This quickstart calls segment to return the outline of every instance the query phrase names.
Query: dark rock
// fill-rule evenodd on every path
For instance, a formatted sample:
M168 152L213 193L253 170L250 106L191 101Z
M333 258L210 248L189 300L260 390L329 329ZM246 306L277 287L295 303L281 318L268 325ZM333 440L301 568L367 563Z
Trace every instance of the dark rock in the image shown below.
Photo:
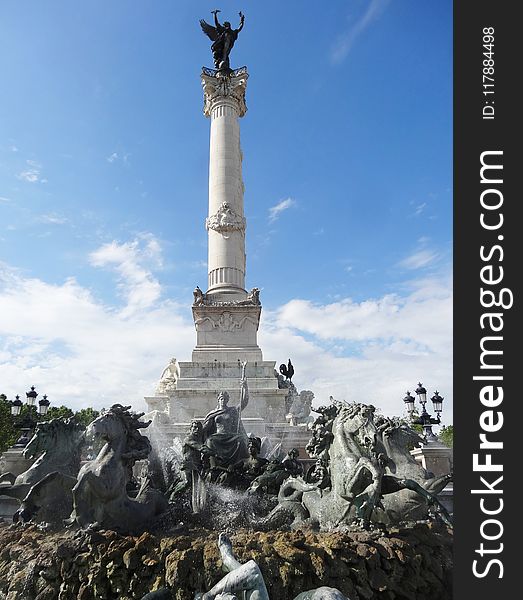
M170 591L166 588L162 588L156 591L147 593L141 600L172 600L173 597Z
M177 600L193 600L195 592L210 589L223 575L217 544L217 533L203 529L193 529L180 535L162 538L148 534L135 537L100 531L94 536L65 531L44 533L35 528L15 529L0 523L0 596L28 600L53 600L64 599L93 600L100 598L130 600L141 598L152 590L167 589L168 597ZM452 596L452 534L445 528L433 528L424 524L413 528L403 527L394 533L348 532L317 533L307 530L265 533L239 529L231 536L235 553L240 563L254 558L262 571L272 600L292 600L302 592L326 586L336 589L352 600L450 600Z

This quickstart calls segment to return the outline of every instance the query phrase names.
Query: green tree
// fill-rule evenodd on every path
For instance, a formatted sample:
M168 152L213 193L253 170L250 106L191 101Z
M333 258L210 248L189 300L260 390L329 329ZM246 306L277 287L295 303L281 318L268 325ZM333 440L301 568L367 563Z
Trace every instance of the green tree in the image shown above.
M4 394L0 394L0 453L4 452L8 448L19 438L19 433L14 426L14 419L11 414L11 405Z
M100 412L88 407L75 412L67 406L51 406L44 417L38 416L35 407L22 406L19 417L13 417L11 414L11 405L4 393L0 395L0 453L2 453L15 443L20 436L20 431L15 425L31 410L36 421L49 420L62 417L66 418L75 417L81 423L87 427L91 422L99 416Z
M447 426L443 426L439 432L438 436L442 443L446 445L447 447L452 448L453 446L453 425L449 425Z
M424 431L423 426L419 424L415 424L410 421L419 418L419 413L417 409L413 409L415 410L407 416L403 416L399 417L397 416L391 417L395 420L402 424L406 425L415 431L423 435Z
M408 419L406 419L406 424L421 435L424 435L424 429L422 425L420 424L416 424L411 422L411 420L415 420L419 418L420 414L417 408L414 408L414 410L410 415Z
M67 418L74 416L74 411L67 407L63 405L58 407L52 406L49 408L44 420L49 420L62 417Z
M76 412L75 415L78 421L87 427L92 421L98 417L100 413L92 408L89 407Z

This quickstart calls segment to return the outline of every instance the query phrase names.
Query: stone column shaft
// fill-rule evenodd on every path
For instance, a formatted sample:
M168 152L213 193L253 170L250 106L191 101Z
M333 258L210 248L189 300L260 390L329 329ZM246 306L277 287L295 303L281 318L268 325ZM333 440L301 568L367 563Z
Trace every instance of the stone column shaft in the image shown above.
M205 99L204 114L211 118L209 180L209 215L206 221L208 233L208 267L209 277L207 294L226 294L232 298L245 296L245 268L246 264L245 247L245 221L243 204L242 155L240 144L240 134L239 119L246 113L245 98L245 91L248 74L244 68L224 74L205 70L202 74L202 81Z

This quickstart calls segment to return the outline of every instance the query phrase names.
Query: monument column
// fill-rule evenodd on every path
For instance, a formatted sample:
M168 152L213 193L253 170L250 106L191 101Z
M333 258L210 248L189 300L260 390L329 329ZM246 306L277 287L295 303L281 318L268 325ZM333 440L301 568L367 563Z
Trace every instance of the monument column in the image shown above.
M247 69L244 67L239 69L218 71L204 68L201 75L204 94L204 115L211 118L210 139L209 187L209 210L205 225L208 232L208 289L206 293L209 297L224 301L245 299L245 270L246 266L245 243L245 232L246 224L243 201L244 189L242 177L242 154L240 144L240 132L239 119L246 114L245 93L248 76Z
M260 290L254 286L247 294L245 287L246 274L244 196L239 119L246 114L245 94L248 75L246 67L230 69L229 54L243 26L244 18L241 12L239 29L232 29L229 22L219 23L215 10L213 26L201 20L202 31L211 39L215 69L203 68L201 78L204 96L204 115L210 119L209 206L205 223L208 234L208 285L206 293L198 286L194 289L192 310L196 333L196 344L192 353L192 360L179 362L173 359L163 373L155 395L145 399L151 410L167 410L166 422L162 426L164 432L184 438L191 419L204 419L216 406L216 392L223 390L229 392L231 405L239 406L241 395L242 364L246 362L245 373L249 387L250 401L241 415L246 430L260 437L269 435L275 444L285 439L285 444L294 444L296 438L269 425L285 428L287 388L280 388L275 372L275 361L265 361L257 340L257 335L261 313Z
M208 290L204 293L197 287L192 310L197 334L197 343L193 353L193 362L225 362L232 361L236 370L238 362L263 362L262 354L256 340L261 310L258 288L253 288L248 294L245 288L246 261L245 248L245 234L246 224L243 201L242 158L239 119L246 114L245 93L248 76L246 66L235 70L225 68L218 70L203 68L201 77L204 95L204 115L211 118L209 182L209 209L205 224L208 234Z

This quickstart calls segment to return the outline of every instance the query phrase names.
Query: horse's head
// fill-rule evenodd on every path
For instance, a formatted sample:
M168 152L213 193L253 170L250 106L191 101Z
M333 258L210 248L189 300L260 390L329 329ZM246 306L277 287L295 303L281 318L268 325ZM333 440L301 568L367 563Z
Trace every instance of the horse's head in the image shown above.
M339 413L337 419L342 426L341 431L338 429L339 433L351 437L353 441L357 444L364 455L370 455L375 451L377 442L377 429L374 420L375 407L371 405L359 404L353 404L341 408Z
M117 403L93 421L88 428L87 434L92 437L101 439L110 444L117 442L124 442L121 457L134 463L134 462L147 457L151 450L151 445L148 438L140 434L139 430L149 426L151 421L143 422L139 420L145 413L133 413L129 412L131 406L125 407Z
M74 418L67 418L61 417L39 423L36 428L35 433L24 450L23 456L28 459L33 458L44 452L62 453L66 455L76 450L82 442L85 429L83 425L79 424Z
M87 428L87 436L95 439L97 438L109 443L126 436L126 429L124 421L116 414L110 410L98 416Z
M35 458L43 452L47 450L49 446L49 435L47 431L41 426L47 424L42 423L37 426L37 428L33 436L25 447L22 454L25 459L31 459Z

